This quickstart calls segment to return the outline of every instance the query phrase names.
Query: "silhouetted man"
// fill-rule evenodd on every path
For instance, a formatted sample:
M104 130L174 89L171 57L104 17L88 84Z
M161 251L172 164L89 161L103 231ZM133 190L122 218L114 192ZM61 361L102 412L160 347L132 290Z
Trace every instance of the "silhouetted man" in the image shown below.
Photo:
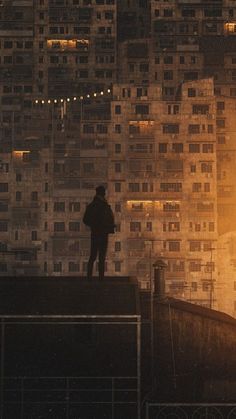
M104 277L105 265L105 261L108 244L108 234L114 233L115 224L114 223L114 216L112 210L110 206L105 198L105 188L102 186L98 186L96 189L96 194L92 202L87 206L83 219L84 224L91 228L91 247L87 270L87 279L89 280L92 278L93 266L98 254L98 264L99 278L101 281Z

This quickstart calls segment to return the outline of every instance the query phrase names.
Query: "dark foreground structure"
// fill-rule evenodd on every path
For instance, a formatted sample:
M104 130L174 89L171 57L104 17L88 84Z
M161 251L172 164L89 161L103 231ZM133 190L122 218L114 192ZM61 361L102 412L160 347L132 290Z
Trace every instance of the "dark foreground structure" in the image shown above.
M179 301L139 292L137 286L126 278L108 278L102 282L94 280L89 283L82 278L8 278L0 278L1 358L1 419L61 419L139 419L174 418L227 418L232 419L236 417L236 321L227 315Z

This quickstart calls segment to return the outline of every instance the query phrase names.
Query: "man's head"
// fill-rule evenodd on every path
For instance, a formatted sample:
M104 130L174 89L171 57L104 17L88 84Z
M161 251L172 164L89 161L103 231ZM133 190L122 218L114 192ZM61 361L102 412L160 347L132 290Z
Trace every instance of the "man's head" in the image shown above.
M106 193L105 188L105 187L101 185L97 187L96 188L96 194L101 196L104 197Z

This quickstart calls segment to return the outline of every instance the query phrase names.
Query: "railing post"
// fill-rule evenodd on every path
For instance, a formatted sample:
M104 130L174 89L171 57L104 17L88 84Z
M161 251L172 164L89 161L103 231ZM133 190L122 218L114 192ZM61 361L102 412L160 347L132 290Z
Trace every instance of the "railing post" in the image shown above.
M114 377L112 377L112 419L116 418L115 417L115 415L114 406L115 408L114 403L115 399L114 390L115 392L114 388L115 384L114 383Z
M70 401L69 390L70 389L69 378L70 377L66 377L66 419L69 419Z
M20 388L21 394L21 419L24 419L24 377L22 377L21 380L21 390Z
M4 361L5 351L5 325L4 318L1 318L1 364L0 383L1 388L0 391L0 418L3 419L4 407L4 365L5 359Z

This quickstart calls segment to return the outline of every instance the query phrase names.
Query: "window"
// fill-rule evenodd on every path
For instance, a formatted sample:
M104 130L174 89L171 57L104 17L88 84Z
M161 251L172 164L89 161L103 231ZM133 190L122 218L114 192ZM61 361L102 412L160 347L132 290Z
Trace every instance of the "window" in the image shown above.
M182 183L161 183L160 186L160 191L163 192L181 192L182 190Z
M79 212L80 210L80 202L70 202L69 205L69 211L72 212Z
M118 153L116 154L121 153L121 144L115 144L115 153Z
M115 133L120 134L121 132L121 125L120 124L116 124L115 127Z
M197 292L198 287L198 283L196 282L192 282L191 285L191 289L193 292Z
M36 191L32 191L31 194L31 201L38 201L38 192Z
M64 212L65 210L65 202L54 202L54 212Z
M164 64L173 64L173 56L164 56Z
M198 105L193 105L192 108L192 113L195 114L200 114L205 115L209 113L209 105L197 104Z
M214 149L213 148L213 144L203 144L202 148L202 152L205 153L213 153Z
M54 222L54 232L64 232L65 230L65 223L63 222Z
M223 119L216 119L216 125L218 129L222 129L225 128L225 120Z
M196 260L194 261L190 261L189 266L189 271L192 272L200 272L201 270L201 262L200 260Z
M140 191L140 187L139 183L129 183L129 192L138 192Z
M186 8L187 9L182 9L182 16L185 17L195 17L195 11L194 9Z
M188 133L191 134L199 134L200 132L200 125L198 124L190 124L188 127Z
M194 143L193 144L189 144L189 152L192 153L200 153L200 144Z
M80 222L78 221L70 221L69 224L69 231L76 231L76 232L80 231Z
M71 272L79 272L80 270L80 264L76 262L70 261L68 264L68 271Z
M188 97L196 97L196 89L192 88L188 88Z
M36 230L35 230L31 232L31 240L33 241L37 241L37 235L38 237L37 232Z
M21 201L22 199L22 195L21 191L16 191L15 196L16 201Z
M8 183L0 183L0 192L8 192Z
M179 252L180 250L180 242L178 241L169 241L169 251L172 252L172 251L175 252Z
M201 183L193 183L192 186L192 192L201 192Z
M121 212L121 203L115 203L115 212Z
M121 105L116 105L115 108L115 114L121 114Z
M205 193L210 192L210 183L204 183L204 191Z
M121 250L121 242L120 241L116 241L115 244L115 252L120 252Z
M62 262L57 262L55 263L54 263L53 267L53 271L56 272L62 272Z
M163 127L163 133L168 134L178 134L179 132L179 125L177 124L164 124Z
M121 192L121 183L117 182L115 182L114 186L115 192Z
M8 222L5 220L0 220L0 231L3 232L7 232L8 230Z
M189 250L192 252L198 251L199 253L201 250L201 242L199 241L190 241L189 246Z
M180 223L178 222L169 222L168 225L168 230L169 232L173 232L180 231Z
M209 232L214 232L215 230L215 223L213 222L209 222L208 226L209 228Z
M225 102L217 102L217 111L224 111L225 109Z
M152 232L152 223L153 222L149 221L147 222L146 223L146 231L151 232Z
M212 163L207 163L207 162L205 163L201 163L201 172L204 173L212 173Z
M167 143L159 143L159 153L167 153Z
M163 211L167 212L170 211L180 211L180 205L176 203L168 202L164 204L163 207Z
M135 108L135 113L137 114L148 115L149 113L149 105L145 105L139 104L140 105L136 105Z
M141 222L136 221L132 221L131 223L130 221L130 232L141 232Z
M120 261L116 261L115 260L114 265L115 272L121 272L121 262Z
M173 80L173 71L171 70L167 70L169 71L164 71L163 78L165 80Z
M183 151L183 143L173 143L172 146L172 151L176 153L182 153Z
M120 162L116 162L115 165L115 173L121 173L122 169L121 167L121 163Z

